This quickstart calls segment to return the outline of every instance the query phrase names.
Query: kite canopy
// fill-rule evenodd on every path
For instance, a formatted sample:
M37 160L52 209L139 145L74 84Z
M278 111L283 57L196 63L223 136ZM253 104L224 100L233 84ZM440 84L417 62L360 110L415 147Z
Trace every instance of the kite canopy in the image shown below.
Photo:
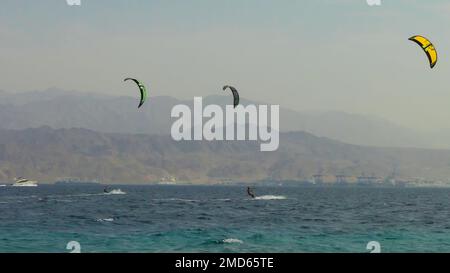
M235 88L231 86L227 85L223 87L223 91L225 91L229 88L232 92L233 96L233 103L235 109L239 103L240 97L239 99L239 94L236 88Z
M433 44L426 38L422 36L418 35L417 35L410 38L409 39L409 40L414 42L421 46L424 51L426 54L429 60L430 66L433 69L436 64L438 59L437 52Z
M123 81L128 81L130 80L136 83L140 91L141 96L140 101L138 108L140 108L145 102L147 98L147 92L146 87L142 84L136 79L132 78L127 78Z

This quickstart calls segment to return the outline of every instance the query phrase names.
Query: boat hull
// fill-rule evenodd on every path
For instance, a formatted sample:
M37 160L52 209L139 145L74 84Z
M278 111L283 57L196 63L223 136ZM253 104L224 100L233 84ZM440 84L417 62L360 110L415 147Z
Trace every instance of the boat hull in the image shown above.
M28 181L30 182L20 183L16 183L11 186L15 187L36 187L38 186L37 182L33 181Z

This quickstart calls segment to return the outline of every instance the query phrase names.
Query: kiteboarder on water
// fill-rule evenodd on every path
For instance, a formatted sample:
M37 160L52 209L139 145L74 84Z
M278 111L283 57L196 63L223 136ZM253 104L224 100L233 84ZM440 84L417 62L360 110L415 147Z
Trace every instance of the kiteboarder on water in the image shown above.
M254 195L253 190L249 187L247 187L247 193L250 197L255 198L255 193Z

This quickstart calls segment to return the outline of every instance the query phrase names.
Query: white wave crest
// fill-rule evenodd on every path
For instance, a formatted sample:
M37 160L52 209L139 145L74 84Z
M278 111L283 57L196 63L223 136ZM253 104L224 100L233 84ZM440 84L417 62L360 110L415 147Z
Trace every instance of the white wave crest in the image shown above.
M104 194L111 195L123 195L127 193L125 192L120 189L114 189L109 192Z
M105 218L101 219L97 219L98 222L112 222L115 220L112 218Z
M241 240L232 238L230 238L222 240L223 243L228 244L241 244L245 243Z
M235 243L241 244L245 243L241 240L233 238L227 238L229 239L225 239L221 242L226 243L232 244Z

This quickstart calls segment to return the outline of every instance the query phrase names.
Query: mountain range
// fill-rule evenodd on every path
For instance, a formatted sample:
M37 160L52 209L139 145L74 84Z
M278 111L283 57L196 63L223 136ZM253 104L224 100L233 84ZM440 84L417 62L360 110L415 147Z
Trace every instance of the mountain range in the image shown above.
M173 119L169 116L173 106L179 104L192 105L193 100L181 100L170 97L151 97L142 109L137 109L138 99L131 97L118 97L54 89L44 91L13 94L0 91L0 182L10 182L14 177L23 176L41 181L50 182L69 177L88 181L97 180L107 183L150 183L174 179L185 182L198 183L244 182L265 180L278 181L305 181L317 173L333 175L358 176L363 174L389 178L395 171L397 178L446 181L450 174L450 150L428 148L445 148L445 143L432 142L430 137L378 118L339 112L298 112L284 108L280 108L280 148L273 152L261 152L259 141L174 141L169 134ZM204 99L204 105L213 104L224 106L231 103L231 96L209 96ZM265 103L240 99L243 105Z
M394 167L398 177L407 178L420 178L434 180L447 180L450 175L450 151L431 150L408 148L383 148L352 145L302 132L280 133L280 148L273 152L261 152L258 141L187 141L175 142L170 136L138 134L103 133L85 129L53 129L49 127L41 127L21 130L0 130L0 181L11 181L14 177L23 176L42 181L51 182L66 177L78 178L86 181L99 180L106 183L149 183L161 181L167 178L174 178L178 181L194 183L217 183L229 181L240 182L265 180L278 181L292 180L299 181L307 180L316 173L357 176L363 173L383 177L390 176Z
M54 88L49 90L20 93L14 93L0 92L0 129L22 129L49 126L56 129L63 128L83 128L106 133L150 134L167 135L174 120L169 116L173 106L179 104L193 105L193 100L182 100L166 96L150 97L142 109L137 109L138 99L134 97L124 96L119 97L72 91L65 91ZM280 132L302 131L352 144L369 146L388 147L411 147L445 149L450 148L450 139L446 133L438 134L424 133L400 126L386 120L376 117L339 112L331 112L295 111L280 107ZM204 98L204 105L211 104L217 104L223 106L231 103L232 98L228 96L209 96ZM267 103L251 101L242 97L241 104L265 104Z

